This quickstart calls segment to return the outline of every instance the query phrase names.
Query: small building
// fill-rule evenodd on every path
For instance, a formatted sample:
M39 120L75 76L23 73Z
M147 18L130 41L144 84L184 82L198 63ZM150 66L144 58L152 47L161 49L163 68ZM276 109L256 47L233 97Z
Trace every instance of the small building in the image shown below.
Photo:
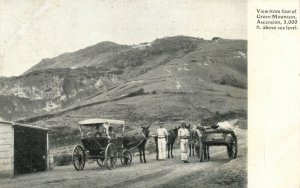
M49 129L30 125L8 122L0 121L0 177L10 177L17 174L29 173L33 172L44 171L49 170L49 156L48 133Z

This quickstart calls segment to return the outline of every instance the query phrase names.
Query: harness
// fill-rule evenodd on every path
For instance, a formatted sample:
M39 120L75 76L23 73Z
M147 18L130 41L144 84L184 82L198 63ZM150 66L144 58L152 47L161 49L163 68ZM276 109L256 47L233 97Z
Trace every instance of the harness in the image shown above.
M144 139L140 141L142 142L140 142L135 146L133 148L127 149L130 151L134 149L140 145L140 144L146 140L147 140L146 136L142 131L140 133L143 135Z
M169 129L170 133L171 133L175 136L176 136L174 131L173 130L172 128L170 131Z

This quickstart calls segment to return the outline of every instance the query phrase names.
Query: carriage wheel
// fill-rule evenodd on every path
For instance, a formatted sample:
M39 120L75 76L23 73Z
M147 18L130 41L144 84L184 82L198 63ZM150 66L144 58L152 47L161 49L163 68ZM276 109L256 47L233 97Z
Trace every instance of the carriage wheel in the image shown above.
M132 155L130 151L126 149L122 151L122 155L120 159L122 164L122 165L129 166L132 162Z
M114 145L115 144L109 143L106 148L105 155L106 167L109 169L113 169L115 166L117 161L118 153Z
M105 159L101 158L99 158L96 160L98 165L101 167L105 166Z
M231 143L228 147L227 145L227 153L229 158L231 159L235 159L237 156L238 149L237 140L236 136L233 136L232 139Z
M85 154L83 149L82 146L78 145L76 146L75 146L73 150L73 154L72 158L73 164L76 170L79 171L83 170L83 169L85 165Z

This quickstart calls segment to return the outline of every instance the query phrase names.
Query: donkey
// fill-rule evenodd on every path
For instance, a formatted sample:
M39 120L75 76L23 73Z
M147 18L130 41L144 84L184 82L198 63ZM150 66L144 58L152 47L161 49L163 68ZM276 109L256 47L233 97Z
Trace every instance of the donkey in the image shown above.
M142 127L142 131L139 133L132 135L124 135L123 144L124 148L132 149L133 148L138 147L140 156L140 162L143 163L143 162L146 163L145 152L145 146L149 137L149 133L150 133L149 129L151 125L147 127Z

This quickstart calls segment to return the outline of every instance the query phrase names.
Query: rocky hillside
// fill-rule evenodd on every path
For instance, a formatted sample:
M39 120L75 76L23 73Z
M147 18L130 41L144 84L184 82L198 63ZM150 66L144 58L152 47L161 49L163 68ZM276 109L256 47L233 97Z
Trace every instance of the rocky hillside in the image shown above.
M82 119L92 117L123 119L133 125L141 125L148 122L185 120L195 122L218 115L224 116L239 117L246 120L247 102L247 42L243 40L229 40L218 38L210 40L181 36L158 39L150 43L144 43L133 46L118 45L110 42L106 42L71 53L67 53L51 59L43 60L38 64L19 77L5 78L0 79L0 103L5 104L5 108L1 108L0 116L7 119L16 119L25 118L24 122L28 122L45 126L75 127L76 123Z
M122 82L117 75L104 73L100 68L82 67L84 68L72 69L46 69L30 72L19 77L5 78L0 79L0 101L1 105L0 116L4 119L13 120L24 117L32 116L43 113L47 113L51 111L60 110L69 105L98 93L100 93L106 90L113 85Z

